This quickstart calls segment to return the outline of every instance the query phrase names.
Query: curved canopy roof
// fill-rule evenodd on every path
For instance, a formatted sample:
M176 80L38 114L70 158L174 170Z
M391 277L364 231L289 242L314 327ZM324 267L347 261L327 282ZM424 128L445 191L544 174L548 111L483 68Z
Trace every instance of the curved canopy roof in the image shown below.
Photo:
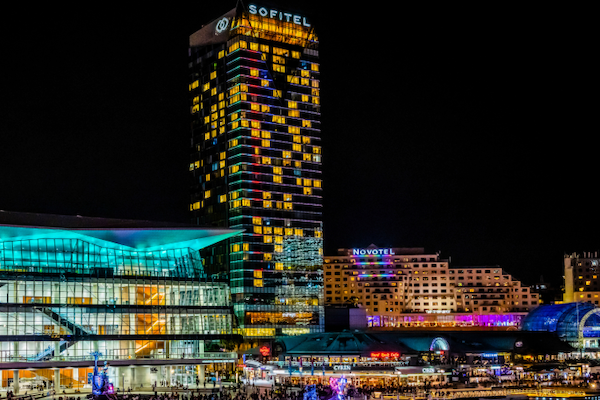
M500 331L486 331L485 336L476 331L392 331L376 332L350 331L346 330L342 332L329 332L279 338L283 353L294 356L315 355L332 356L336 355L369 357L372 352L397 352L401 354L416 354L432 351L442 350L457 354L464 353L486 353L513 352L523 354L556 354L560 352L569 352L574 349L568 344L558 339L556 335L546 332Z
M584 303L574 302L572 303L542 305L538 306L527 315L522 322L522 330L527 331L541 331L554 332L560 338L567 341L574 341L578 340L578 334L579 324L585 315L597 307L590 303ZM586 320L586 326L600 326L600 316L593 314Z
M149 221L71 216L8 212L0 210L0 241L56 238L67 239L71 238L84 240L103 247L125 249L150 251L177 248L190 248L194 250L198 250L238 234L243 231L224 228L208 228L185 224Z

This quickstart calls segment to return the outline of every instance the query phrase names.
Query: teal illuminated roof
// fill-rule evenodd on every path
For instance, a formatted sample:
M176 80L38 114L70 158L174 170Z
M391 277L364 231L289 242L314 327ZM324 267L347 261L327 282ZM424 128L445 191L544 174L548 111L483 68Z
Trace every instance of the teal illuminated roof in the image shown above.
M11 212L0 210L0 241L11 241L27 239L45 239L56 238L67 239L71 238L84 240L107 248L143 250L148 251L178 248L190 248L196 251L238 234L243 231L224 228L209 228L185 224L139 220L102 218Z

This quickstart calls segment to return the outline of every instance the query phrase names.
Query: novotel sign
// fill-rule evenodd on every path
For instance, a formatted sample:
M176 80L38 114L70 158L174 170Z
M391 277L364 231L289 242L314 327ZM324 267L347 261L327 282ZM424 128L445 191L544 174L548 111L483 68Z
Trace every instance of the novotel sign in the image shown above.
M279 11L279 10L262 7L253 4L249 4L248 8L249 14L259 15L263 17L276 18L282 21L291 22L295 24L300 25L307 27L312 26L307 21L305 17L286 12Z
M366 255L395 255L395 254L392 248L367 249L353 248L352 251L352 255L361 255L359 256Z

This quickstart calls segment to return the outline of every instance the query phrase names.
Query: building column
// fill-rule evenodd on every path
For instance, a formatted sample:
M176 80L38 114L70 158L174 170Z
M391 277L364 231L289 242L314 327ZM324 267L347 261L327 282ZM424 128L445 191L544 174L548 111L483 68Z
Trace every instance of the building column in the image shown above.
M54 378L53 382L54 384L54 389L56 392L57 393L61 393L59 392L60 386L60 369L58 368L54 370Z
M13 393L16 395L20 394L19 393L19 370L14 370L13 373Z

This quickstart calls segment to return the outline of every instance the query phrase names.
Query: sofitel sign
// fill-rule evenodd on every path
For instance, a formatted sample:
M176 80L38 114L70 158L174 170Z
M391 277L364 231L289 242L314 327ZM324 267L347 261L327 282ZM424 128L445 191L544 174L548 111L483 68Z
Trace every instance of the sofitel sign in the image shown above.
M354 248L356 249L352 249L352 255L395 255L394 250L390 248L380 249L358 249Z
M299 15L295 15L290 13L279 11L275 9L268 9L265 7L259 7L253 4L249 4L248 9L250 13L255 15L257 14L263 17L276 18L282 21L290 22L307 27L312 26L307 22L306 18Z

